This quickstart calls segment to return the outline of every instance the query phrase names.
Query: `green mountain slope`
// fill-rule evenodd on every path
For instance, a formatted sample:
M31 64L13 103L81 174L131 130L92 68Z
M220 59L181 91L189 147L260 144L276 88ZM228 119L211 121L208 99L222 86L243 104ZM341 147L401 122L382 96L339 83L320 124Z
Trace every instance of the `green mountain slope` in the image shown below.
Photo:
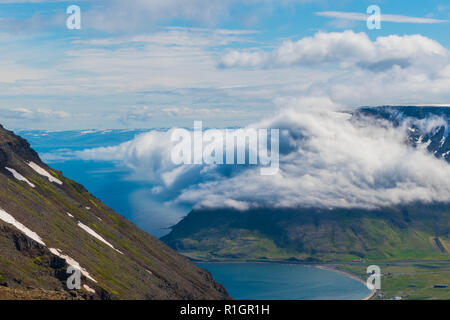
M136 299L227 299L228 295L223 287L215 282L208 272L198 268L157 239L140 229L90 194L85 188L44 164L25 140L0 127L0 297L12 298L17 297L69 298ZM66 285L68 262L73 265L75 260L83 272L81 290L68 291Z
M193 259L208 260L284 260L310 262L349 261L355 259L390 260L415 259L449 259L450 205L418 205L413 206L375 210L323 210L319 209L257 210L243 212L230 210L193 211L174 227L171 233L161 239L167 244Z

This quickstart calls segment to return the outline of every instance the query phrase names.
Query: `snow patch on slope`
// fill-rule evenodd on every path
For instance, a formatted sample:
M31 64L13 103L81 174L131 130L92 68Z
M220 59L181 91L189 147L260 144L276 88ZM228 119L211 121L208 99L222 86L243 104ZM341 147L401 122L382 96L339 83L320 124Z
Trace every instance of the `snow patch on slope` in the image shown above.
M45 246L45 244L40 236L36 233L32 231L25 226L21 223L19 222L12 216L2 209L0 209L0 220L2 220L7 223L12 225L15 227L27 236L42 245Z
M113 249L121 254L123 254L122 252L114 248L114 246L107 241L93 230L89 227L80 222L78 222L78 226L94 237L107 245Z
M50 182L52 182L62 185L63 183L62 181L56 178L49 173L45 170L33 162L29 162L28 164L34 171L43 176L48 178Z
M68 264L80 270L81 273L87 278L96 283L98 282L88 273L86 269L82 268L78 262L69 256L68 255L64 255L60 249L53 248L49 248L50 251L55 255L65 260L66 260L67 264Z
M20 181L26 182L30 187L35 188L35 185L32 183L26 178L19 173L14 169L6 167L4 168L13 174L11 175L15 176L13 177Z
M95 295L95 290L89 287L88 285L84 284L83 287L85 290L91 293L94 293Z
M25 226L19 222L12 216L2 209L0 209L0 220L12 225L15 227L27 236L33 240L44 246L46 246L41 237L36 233L32 231ZM78 268L83 275L94 282L98 282L94 279L90 275L86 270L87 269L82 268L78 262L72 258L66 255L63 255L61 249L49 248L50 252L55 255L65 260L70 265Z

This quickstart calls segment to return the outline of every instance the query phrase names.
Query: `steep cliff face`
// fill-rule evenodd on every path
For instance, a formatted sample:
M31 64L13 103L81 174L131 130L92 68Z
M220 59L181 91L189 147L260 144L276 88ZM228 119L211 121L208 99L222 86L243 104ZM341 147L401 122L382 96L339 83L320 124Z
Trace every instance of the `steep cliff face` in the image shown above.
M228 295L223 287L215 282L208 272L197 267L154 237L143 231L104 204L92 195L82 186L67 178L60 172L54 170L41 161L37 153L31 149L27 141L0 127L0 298L83 299L227 299ZM82 284L80 290L69 290L66 285L68 265L74 265L82 271Z

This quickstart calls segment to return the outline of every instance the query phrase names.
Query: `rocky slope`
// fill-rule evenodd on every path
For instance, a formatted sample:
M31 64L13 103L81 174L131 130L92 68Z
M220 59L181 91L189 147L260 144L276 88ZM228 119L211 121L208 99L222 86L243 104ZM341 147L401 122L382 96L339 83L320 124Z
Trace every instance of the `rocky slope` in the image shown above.
M208 272L197 267L157 239L137 227L89 193L85 188L44 164L25 140L0 127L0 299L199 299L227 299L228 295L223 287L215 282ZM80 290L69 290L66 285L68 265L74 265L82 270L82 285Z
M439 158L443 158L450 163L450 138L449 134L450 112L450 107L402 106L395 107L393 106L384 106L372 108L368 107L360 108L353 113L353 121L361 121L364 117L370 119L383 119L393 124L394 126L407 125L409 136L408 144L418 148L422 147ZM425 120L429 121L427 126Z

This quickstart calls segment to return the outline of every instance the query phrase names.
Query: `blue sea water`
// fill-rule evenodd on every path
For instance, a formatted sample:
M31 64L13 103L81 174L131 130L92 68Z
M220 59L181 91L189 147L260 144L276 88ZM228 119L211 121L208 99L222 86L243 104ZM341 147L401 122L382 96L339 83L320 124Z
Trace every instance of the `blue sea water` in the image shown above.
M361 282L336 272L320 269L310 266L292 264L264 263L197 263L198 266L209 271L218 282L224 285L231 297L238 300L360 300L366 297L370 294L370 290Z
M39 153L42 159L57 170L63 171L64 175L82 184L95 196L143 229L157 236L161 236L168 231L155 226L167 224L165 215L157 211L157 199L149 199L152 185L127 179L129 173L126 168L121 168L117 163L105 161L83 161L70 156L71 152L89 148L113 146L132 139L143 131L109 130L105 131L82 132L78 131L57 132L25 131L18 133L28 140L33 148ZM335 272L301 265L276 264L230 263L212 264L208 263L198 263L200 267L209 270L217 281L223 284L233 298L238 299L262 300L281 299L291 300L304 299L361 299L367 296L370 292L361 282ZM190 210L186 209L185 214Z
M164 199L153 198L150 190L154 187L152 184L141 181L133 181L129 180L130 173L127 168L121 167L119 163L108 161L87 161L78 159L73 156L73 152L91 148L114 146L133 139L137 135L145 131L142 130L103 130L101 131L74 131L56 132L34 131L22 131L17 133L28 140L33 148L38 152L42 160L57 170L62 171L65 176L76 181L84 186L95 196L100 199L106 204L145 230L158 237L168 233L168 227L174 224L184 215L188 212L188 208L177 216L166 211L161 212L161 203Z

